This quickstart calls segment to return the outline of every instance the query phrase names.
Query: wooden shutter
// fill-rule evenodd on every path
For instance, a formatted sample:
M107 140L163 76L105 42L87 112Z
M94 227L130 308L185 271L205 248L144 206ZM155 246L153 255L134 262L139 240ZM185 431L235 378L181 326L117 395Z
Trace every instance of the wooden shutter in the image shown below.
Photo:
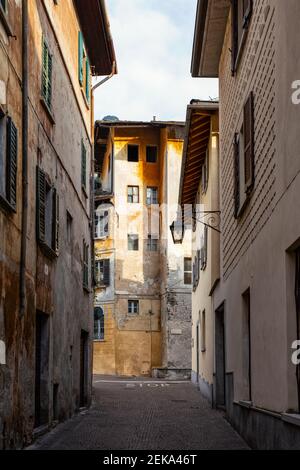
M47 103L49 107L50 108L51 108L52 96L52 57L48 49L48 79L47 98Z
M239 134L236 133L234 139L233 148L234 146L234 214L237 219L238 215L238 214L240 206L240 161L239 140Z
M45 243L46 231L46 219L45 221L46 213L46 177L44 172L38 167L37 168L37 225L37 238L40 243Z
M207 258L208 240L208 228L206 225L204 228L204 236L203 251L202 266L202 270L205 270L207 266Z
M88 57L86 59L86 98L88 102L89 104L90 102L90 65Z
M43 42L42 65L42 95L46 103L49 108L51 107L52 95L52 57L49 50L48 46L44 39L43 38Z
M245 191L247 194L252 190L254 182L254 106L253 93L251 92L249 97L244 107L244 154L245 176Z
M52 248L57 254L59 250L59 197L57 193L57 191L54 187L53 192L53 203L52 210L53 208L52 223L53 230L52 237Z
M83 36L81 31L79 31L78 36L78 72L79 82L81 86L83 86L84 76L84 51Z
M18 149L18 132L16 127L9 116L7 119L7 147L6 170L6 196L9 203L16 209L17 195L17 171Z
M84 144L82 140L81 147L81 180L83 188L86 189L86 149Z
M104 260L103 261L103 283L105 286L109 286L110 284L110 260L108 259Z
M232 34L231 55L231 66L232 74L234 77L236 66L236 62L238 51L238 0L231 0L231 26Z

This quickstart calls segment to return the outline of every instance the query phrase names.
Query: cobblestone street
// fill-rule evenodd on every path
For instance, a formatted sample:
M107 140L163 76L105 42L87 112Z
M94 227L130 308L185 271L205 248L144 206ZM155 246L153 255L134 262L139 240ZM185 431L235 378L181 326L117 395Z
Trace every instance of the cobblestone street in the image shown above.
M211 409L209 405L200 395L195 386L187 382L166 383L162 381L126 380L97 377L94 383L94 402L91 409L60 425L50 433L37 441L30 449L41 450L194 450L217 449L247 449L248 447L227 422L221 413Z

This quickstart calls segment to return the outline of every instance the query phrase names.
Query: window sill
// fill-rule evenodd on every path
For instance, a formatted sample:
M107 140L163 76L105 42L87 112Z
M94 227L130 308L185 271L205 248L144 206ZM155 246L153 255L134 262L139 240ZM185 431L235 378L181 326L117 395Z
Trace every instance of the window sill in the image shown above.
M16 212L16 208L13 206L0 194L0 207L6 211L6 212L15 214Z
M56 252L50 247L46 244L41 242L39 242L39 245L42 252L46 257L53 261L54 260L58 258L58 253Z
M93 339L94 343L106 343L107 341L106 340L94 339L94 341Z
M40 101L46 113L48 118L53 126L54 124L55 126L55 121L54 116L48 105L43 97L41 95Z
M12 29L9 22L7 17L7 13L3 10L2 6L0 6L0 19L4 27L5 31L9 38L10 37L14 37L12 30Z

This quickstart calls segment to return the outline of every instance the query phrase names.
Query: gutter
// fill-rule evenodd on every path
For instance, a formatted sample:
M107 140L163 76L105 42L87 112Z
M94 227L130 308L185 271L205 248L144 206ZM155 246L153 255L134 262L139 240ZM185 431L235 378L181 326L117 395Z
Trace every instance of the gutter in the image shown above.
M22 216L21 239L20 279L20 316L23 317L26 309L26 266L27 244L28 212L28 108L28 29L28 0L23 0L22 3Z

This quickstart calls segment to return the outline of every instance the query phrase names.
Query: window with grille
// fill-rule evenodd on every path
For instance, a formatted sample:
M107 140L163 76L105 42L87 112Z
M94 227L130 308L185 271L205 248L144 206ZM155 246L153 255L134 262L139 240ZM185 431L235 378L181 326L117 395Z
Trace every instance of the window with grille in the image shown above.
M128 151L127 159L128 157L128 162L138 162L139 160L139 147L140 146L136 145L129 144L127 147L127 153Z
M129 234L128 237L128 250L131 251L138 251L139 249L139 236L136 234Z
M42 96L48 108L51 109L52 99L52 56L49 49L48 44L43 37L42 52Z
M108 287L110 284L110 259L104 259L102 260L97 260L95 263L95 278L97 286L104 286Z
M147 241L147 251L150 252L157 252L158 250L158 239L156 238L154 238L150 235L149 234Z
M0 112L0 202L9 210L16 210L17 202L17 178L18 156L18 132L16 127L11 118Z
M147 191L146 204L149 205L154 205L158 204L158 188L156 187L147 187Z
M46 253L50 255L56 254L57 255L59 251L59 197L56 189L44 171L37 165L37 182L36 186L37 190L37 240Z
M108 210L104 210L100 211L98 209L95 214L95 237L96 239L107 238L109 235L109 212Z
M128 314L130 315L134 315L139 314L139 301L137 300L129 300L128 303Z
M79 31L78 36L78 74L79 82L85 96L86 100L88 104L90 103L91 81L91 71L89 59L85 48L84 43L83 35L81 31Z
M139 203L139 187L137 186L128 186L127 191L127 197L128 203Z
M191 285L192 283L192 259L190 258L184 258L184 284L187 285Z
M155 163L157 162L157 158L158 152L157 146L146 146L146 162L149 163Z
M103 341L105 338L105 321L103 309L100 307L96 307L94 310L94 340L99 341Z

